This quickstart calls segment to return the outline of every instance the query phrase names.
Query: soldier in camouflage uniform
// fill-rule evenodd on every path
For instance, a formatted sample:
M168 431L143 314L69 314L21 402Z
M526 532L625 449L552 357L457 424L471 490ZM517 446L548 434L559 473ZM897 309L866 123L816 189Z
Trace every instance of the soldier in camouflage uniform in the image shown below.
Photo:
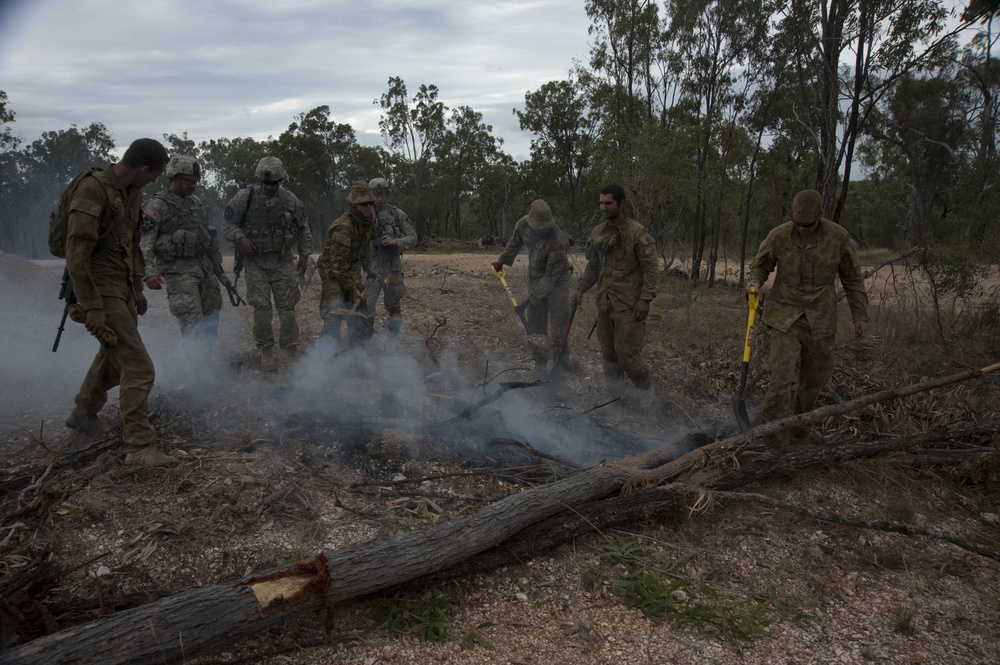
M124 463L156 467L176 464L179 460L155 450L156 433L149 419L147 402L155 377L154 366L137 329L137 316L146 313L147 302L143 292L144 263L140 247L141 189L158 178L167 165L168 155L163 146L153 139L138 139L129 146L120 162L83 179L69 196L69 213L65 254L66 266L87 330L103 342L75 398L76 405L66 421L67 426L93 435L101 429L98 414L107 402L109 390L119 385L119 403L123 418L123 438L127 451Z
M374 236L373 209L376 199L371 189L365 181L359 180L354 183L347 197L350 209L333 222L328 230L325 246L317 265L322 280L320 315L324 322L322 335L332 341L335 348L339 348L342 321L347 323L349 348L357 348L371 335L368 320L365 285L360 280L358 265L368 274L371 283L377 281L378 274L373 268L372 252Z
M261 351L261 367L267 372L277 367L273 353L274 337L272 327L272 294L280 325L279 346L293 356L298 351L299 331L294 308L300 297L298 277L305 274L312 249L311 230L300 199L280 185L287 175L281 160L271 156L260 159L255 174L261 185L240 190L224 210L224 236L238 246L244 257L248 302L254 309L253 331L256 345ZM292 258L293 251L298 254L297 268Z
M578 304L584 293L596 283L598 316L597 329L607 387L614 394L622 394L624 390L624 375L628 376L639 393L638 407L649 410L655 402L649 370L640 353L644 343L645 325L650 303L655 297L658 285L659 269L655 240L641 224L625 215L625 191L620 185L608 185L600 191L600 209L605 221L593 229L586 247L587 266L571 299Z
M497 272L503 270L504 265L511 265L522 247L528 247L528 278L529 292L518 307L524 307L528 334L549 334L553 352L558 348L569 317L569 302L568 298L570 267L567 254L569 245L569 236L555 224L550 208L545 201L539 199L532 202L528 214L517 222L502 254L492 265ZM534 354L536 369L544 369L549 355L536 350Z
M773 270L778 269L768 299L763 321L770 327L771 345L768 365L771 382L763 405L762 422L768 422L813 410L818 396L832 374L837 321L835 280L838 276L845 290L853 319L855 339L862 339L866 333L868 299L853 240L843 227L822 217L822 197L816 190L803 190L793 198L792 219L773 229L764 240L752 264L747 289L759 290ZM778 447L788 444L790 436L798 441L809 440L810 427L796 427L769 437L768 445ZM800 363L798 384L795 388L795 366Z
M179 322L183 338L189 343L189 352L197 356L191 359L200 363L209 359L217 334L222 300L216 275L221 269L221 256L215 230L210 228L205 209L194 192L201 176L201 165L191 156L173 156L167 166L168 188L159 192L146 202L143 212L142 247L147 269L144 285L157 291L166 284L169 309Z
M374 326L375 315L380 291L383 295L384 306L388 314L387 329L393 335L397 334L401 328L402 318L400 303L405 293L401 256L403 252L415 246L417 241L417 234L407 215L397 207L387 202L391 190L386 178L374 178L368 183L375 197L375 202L373 255L374 267L380 278L374 282L365 295L370 326Z

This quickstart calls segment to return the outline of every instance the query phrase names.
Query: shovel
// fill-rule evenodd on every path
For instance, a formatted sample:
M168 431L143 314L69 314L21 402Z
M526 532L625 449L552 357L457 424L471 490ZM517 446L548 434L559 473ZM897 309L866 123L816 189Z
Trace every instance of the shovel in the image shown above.
M515 312L517 314L525 328L526 332L528 332L528 324L523 312L520 308L514 295L505 278L505 269L502 268L499 272L491 265L491 271L499 279L505 290L507 295L514 306Z
M571 312L561 338L560 343L554 354L552 370L553 372L557 371L565 357L568 346L568 339L577 308L579 303L571 303Z
M748 295L748 303L749 309L745 339L741 376L738 390L733 399L733 403L737 422L742 432L753 428L744 401L744 395L751 355L751 344L756 311L758 307L759 299L755 288L751 288Z

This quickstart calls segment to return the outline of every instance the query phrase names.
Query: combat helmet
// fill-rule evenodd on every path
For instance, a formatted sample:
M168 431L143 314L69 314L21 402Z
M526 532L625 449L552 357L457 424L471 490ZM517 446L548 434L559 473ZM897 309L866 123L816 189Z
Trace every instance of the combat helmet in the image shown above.
M179 174L193 175L197 178L201 178L201 167L198 161L192 156L180 155L171 156L164 173L169 179Z
M255 175L258 180L265 181L277 181L284 180L287 176L284 166L279 158L272 156L266 156L259 161L255 171Z
M368 184L374 194L379 194L383 193L387 194L391 193L391 188L386 178L378 177L370 180Z

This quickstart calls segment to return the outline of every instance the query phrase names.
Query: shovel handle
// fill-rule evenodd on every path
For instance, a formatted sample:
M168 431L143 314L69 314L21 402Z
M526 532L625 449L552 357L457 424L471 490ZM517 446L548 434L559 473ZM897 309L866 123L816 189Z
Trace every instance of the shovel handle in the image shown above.
M500 281L517 314L525 328L526 332L528 330L528 326L526 318L520 308L516 298L514 295L505 278L505 269L503 268L498 272L492 264L490 267L492 272Z
M759 298L756 289L751 287L748 294L748 302L749 310L745 338L743 358L743 363L749 363L751 354L752 337L753 329L755 322L755 315L759 302Z

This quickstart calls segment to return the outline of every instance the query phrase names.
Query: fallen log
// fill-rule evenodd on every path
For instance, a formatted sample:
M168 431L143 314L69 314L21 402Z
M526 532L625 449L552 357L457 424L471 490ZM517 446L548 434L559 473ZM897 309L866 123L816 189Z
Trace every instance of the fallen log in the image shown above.
M667 483L684 483L690 490L731 489L782 471L784 464L798 459L811 464L832 454L822 450L763 451L754 441L757 436L855 410L866 405L981 376L1000 369L999 364L869 396L778 421L699 448L677 459L676 450L692 444L689 440L591 469L562 480L514 494L467 516L342 551L319 554L315 561L228 583L196 589L144 605L105 619L76 626L0 652L0 664L136 663L177 663L234 643L278 623L340 603L445 570L500 545L531 527L588 504L600 503L618 495L635 493ZM854 444L856 455L878 449L875 445ZM843 455L852 448L846 443L837 454ZM625 519L623 511L615 519Z

